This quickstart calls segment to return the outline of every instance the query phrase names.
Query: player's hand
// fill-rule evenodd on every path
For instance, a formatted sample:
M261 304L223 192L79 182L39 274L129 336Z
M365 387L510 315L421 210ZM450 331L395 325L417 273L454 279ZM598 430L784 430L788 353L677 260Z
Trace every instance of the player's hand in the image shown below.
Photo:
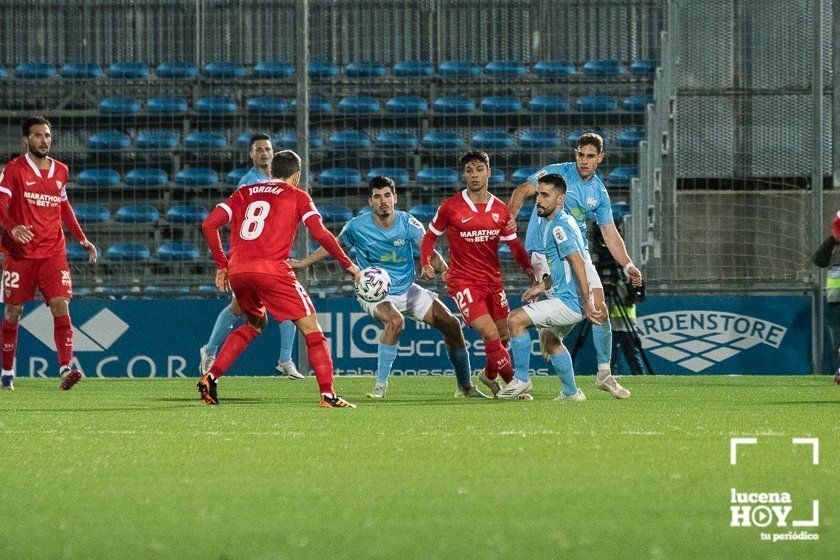
M840 210L835 215L832 222L831 227L831 233L835 240L840 244Z
M522 299L529 302L529 303L537 300L539 296L545 292L545 284L541 282L537 284L532 286L526 290L523 294Z
M32 226L24 225L18 225L12 228L11 233L12 237L19 243L24 244L34 239L34 233L30 230L32 230Z
M217 269L215 279L215 284L217 288L222 292L226 292L230 291L230 286L228 272L226 268Z
M421 277L426 280L433 281L435 278L435 271L433 267L429 264L430 265L424 265L421 270Z
M637 287L641 286L642 282L642 275L639 269L635 265L631 265L627 270L628 275L632 286Z
M532 287L537 285L537 282L535 270L532 268L528 268L525 272L529 279L530 283Z
M86 250L89 256L89 263L96 263L98 255L98 251L93 243L86 239L79 242L82 247Z
M507 228L512 232L516 232L517 230L517 225L516 221L515 216L511 215L507 223Z
M440 273L442 282L446 282L447 275L448 275L449 268L447 265Z
M361 280L361 272L358 266L353 265L344 271L351 277L354 284L358 284Z
M595 307L594 303L591 299L587 299L584 305L584 315L591 323L598 324L602 323L605 318L603 317L601 312Z
M290 258L286 260L286 262L292 269L299 269L306 268L306 264L305 266L300 260L294 258Z

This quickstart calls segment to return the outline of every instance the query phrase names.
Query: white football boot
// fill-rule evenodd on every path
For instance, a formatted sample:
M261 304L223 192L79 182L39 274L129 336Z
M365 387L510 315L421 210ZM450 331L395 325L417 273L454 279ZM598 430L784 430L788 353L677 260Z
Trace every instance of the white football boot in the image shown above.
M524 382L516 378L514 378L501 392L496 396L501 399L516 399L524 393L528 393L532 389L533 385L532 381L530 380Z
M293 380L301 380L306 379L297 369L293 361L288 362L278 362L275 369L281 376L284 375Z
M557 397L553 399L554 401L575 402L582 402L586 400L586 398L582 391L578 388L577 392L572 395L567 395L564 393L562 393Z

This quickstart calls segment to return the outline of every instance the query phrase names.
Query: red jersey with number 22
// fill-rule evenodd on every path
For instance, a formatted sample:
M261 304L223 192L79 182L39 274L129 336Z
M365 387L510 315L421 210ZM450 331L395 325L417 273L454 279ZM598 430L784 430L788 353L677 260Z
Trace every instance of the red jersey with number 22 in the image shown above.
M229 274L249 272L287 275L293 271L287 263L299 224L318 213L309 194L302 190L280 181L273 181L246 186L239 189L224 203L217 205L227 213L231 224Z
M447 274L446 284L450 287L485 285L502 286L502 281L498 253L500 240L509 241L516 238L516 232L508 227L510 212L507 206L500 200L491 194L488 202L477 205L468 198L467 189L445 200L440 206L437 213L429 225L429 230L440 237L445 231L450 248L450 268Z

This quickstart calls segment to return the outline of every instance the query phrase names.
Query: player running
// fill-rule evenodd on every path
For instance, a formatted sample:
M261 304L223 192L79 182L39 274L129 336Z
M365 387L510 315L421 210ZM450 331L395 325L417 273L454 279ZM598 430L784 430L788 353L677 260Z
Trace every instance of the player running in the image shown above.
M415 273L414 259L425 232L423 225L409 213L395 209L397 198L395 183L390 177L378 176L369 181L369 201L372 211L357 216L348 222L338 236L338 240L346 247L355 249L357 261L360 267L376 266L388 272L392 281L390 292L383 301L372 303L358 299L363 311L384 325L378 348L378 356L376 382L368 398L385 398L389 376L398 351L398 342L404 326L403 315L431 326L442 332L449 357L455 371L457 383L455 397L487 398L472 385L470 361L460 323L438 299L436 294L414 283ZM299 261L289 260L292 269L303 268L323 259L329 253L322 247ZM436 272L446 273L448 267L438 252L434 250L430 262Z
M601 319L591 299L584 258L585 244L577 222L563 210L567 182L560 175L549 174L540 177L536 189L536 211L546 222L543 244L549 273L542 281L525 292L522 299L532 302L513 311L508 319L511 348L515 366L515 377L499 394L499 398L513 399L530 392L532 385L530 378L531 339L528 329L534 325L545 330L541 340L543 354L547 355L561 381L562 391L556 400L585 401L585 395L576 387L571 356L562 343L563 337L585 316L596 324ZM550 290L549 298L537 301L533 300Z
M232 329L238 318L242 316L242 312L235 298L219 313L207 344L200 348L200 371L202 375L208 372L217 352L225 337ZM249 153L253 166L240 180L237 185L237 189L253 184L270 180L270 165L274 154L270 136L266 134L256 134L251 137L249 145ZM290 321L285 321L279 324L280 334L280 351L276 371L282 375L286 375L291 379L300 380L305 378L299 373L292 359L292 353L295 337L295 325Z
M597 167L604 159L602 136L594 133L587 133L580 136L575 151L575 161L548 165L533 175L524 183L516 188L510 199L510 209L513 216L517 215L527 197L534 195L540 177L550 174L559 174L566 180L567 188L564 210L576 220L582 235L586 240L586 220L593 217L598 224L610 253L623 268L635 286L641 285L642 274L629 257L624 242L613 221L610 199L604 184L596 174ZM630 392L619 384L611 374L612 336L610 322L606 320L593 325L592 332L598 365L596 383L596 388L608 392L617 399L629 398ZM545 262L543 242L544 221L535 210L531 217L526 234L526 247L531 253L532 262ZM590 286L599 315L608 316L602 283L593 264L587 246L584 255Z
M430 263L437 238L446 232L451 254L450 268L445 279L449 295L453 298L468 325L476 329L484 341L487 358L485 371L480 374L479 380L487 386L495 398L501 390L497 377L501 376L506 383L513 379L514 373L506 346L509 337L507 323L509 308L506 294L503 287L498 255L499 239L506 241L516 262L535 285L534 271L524 248L518 239L508 206L487 191L491 171L489 157L485 152L471 151L460 158L468 188L442 202L421 243L422 278L434 279L435 269Z
M66 191L68 169L66 165L48 156L51 148L51 125L45 117L29 117L22 122L23 141L27 152L9 162L0 174L0 226L3 230L2 248L5 258L3 265L1 301L6 303L0 332L2 336L2 389L12 389L15 375L14 366L19 322L25 303L34 300L36 287L46 300L54 319L54 338L57 351L61 390L69 390L81 379L82 373L71 366L73 355L73 333L69 311L69 301L72 297L72 284L62 223L69 229L75 239L87 250L91 264L96 262L97 250L84 234L69 203Z
M218 205L204 221L202 228L217 267L215 284L222 291L232 289L245 316L245 323L228 336L209 371L200 378L197 387L204 402L211 405L218 404L217 385L219 379L256 336L262 331L267 321L265 309L279 322L291 319L304 336L307 347L309 362L315 373L321 394L320 406L330 408L356 407L333 392L333 365L326 339L318 322L314 307L307 293L287 263L298 227L303 222L313 236L335 259L355 282L359 281L360 273L338 244L334 236L325 228L309 194L298 188L301 166L300 158L293 151L285 150L273 155L270 175L276 179L240 188L225 202ZM224 255L218 229L226 223L231 223L230 260Z

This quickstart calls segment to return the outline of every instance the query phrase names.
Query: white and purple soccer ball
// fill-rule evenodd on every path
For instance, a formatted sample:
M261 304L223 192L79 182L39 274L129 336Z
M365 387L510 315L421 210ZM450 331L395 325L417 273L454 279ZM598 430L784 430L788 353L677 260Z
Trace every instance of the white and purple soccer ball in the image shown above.
M367 302L373 303L381 301L388 295L391 285L391 281L390 276L387 271L377 267L372 266L364 268L361 272L361 281L355 285L355 290L358 297Z

